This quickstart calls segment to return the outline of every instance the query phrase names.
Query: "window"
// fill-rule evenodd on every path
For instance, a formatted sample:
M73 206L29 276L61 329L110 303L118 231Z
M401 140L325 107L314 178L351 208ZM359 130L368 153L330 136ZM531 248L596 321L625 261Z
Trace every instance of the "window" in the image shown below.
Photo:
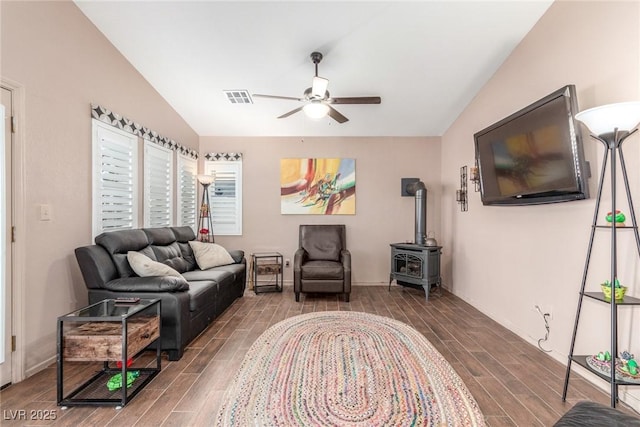
M197 160L178 153L177 162L177 204L178 208L177 219L178 225L183 226L191 226L196 233L197 182Z
M144 219L145 227L164 227L173 225L173 154L172 150L162 147L149 141L145 140L144 147Z
M215 161L205 161L205 174L215 173L215 181L213 185L209 187L209 195L213 225L213 230L215 235L242 235L242 161Z
M93 212L92 225L94 237L103 232L115 230L137 228L138 224L138 195L137 186L138 160L138 140L136 136L94 119L92 123L93 139Z

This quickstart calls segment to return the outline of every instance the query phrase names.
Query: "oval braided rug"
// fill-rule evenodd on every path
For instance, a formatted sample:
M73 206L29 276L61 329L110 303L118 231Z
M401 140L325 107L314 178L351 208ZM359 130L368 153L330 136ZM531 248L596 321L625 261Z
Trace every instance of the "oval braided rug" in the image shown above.
M259 337L248 351L238 372L226 392L216 420L218 426L484 426L484 420L476 402L456 372L424 336L410 326L392 319L366 313L336 311L310 313L289 318L269 328Z

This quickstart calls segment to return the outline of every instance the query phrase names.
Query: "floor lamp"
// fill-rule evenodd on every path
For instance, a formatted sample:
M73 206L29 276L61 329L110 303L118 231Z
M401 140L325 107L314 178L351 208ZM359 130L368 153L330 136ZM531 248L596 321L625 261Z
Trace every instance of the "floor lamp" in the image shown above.
M198 231L197 240L203 242L214 243L213 223L211 215L211 207L209 199L209 186L215 182L215 174L208 175L204 174L201 174L196 177L203 187L202 202L200 206L198 226Z
M628 102L624 103L611 104L586 110L576 114L575 118L585 124L591 133L591 136L602 143L605 149L599 181L595 209L583 275L579 299L570 349L563 393L563 402L566 398L571 366L571 362L579 359L574 356L575 343L582 303L585 292L588 269L597 225L603 186L605 179L607 164L610 170L611 202L611 211L614 216L617 208L616 192L617 176L617 162L619 158L621 171L638 252L640 257L640 239L628 180L627 171L621 146L622 142L638 130L640 122L640 102ZM615 362L618 354L617 327L617 304L614 286L617 276L617 243L616 220L611 222L610 251L610 283L612 287L612 297L610 301L611 322L610 351L612 359L611 366L615 367ZM612 368L610 372L611 397L611 406L615 407L618 400L618 386L620 381L616 377L616 369Z

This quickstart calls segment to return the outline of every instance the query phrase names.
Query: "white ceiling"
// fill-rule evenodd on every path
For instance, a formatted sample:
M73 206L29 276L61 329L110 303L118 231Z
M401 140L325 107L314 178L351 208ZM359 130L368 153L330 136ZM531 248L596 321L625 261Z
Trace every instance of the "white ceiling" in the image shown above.
M439 136L446 130L547 9L554 0L468 1L256 1L101 1L75 0L79 8L200 136ZM234 105L228 102L222 90L244 89L254 93L301 97L311 82L315 68L308 55L319 50L325 57L319 65L319 75L329 79L329 92L336 97L361 96L381 96L381 105L338 105L334 107L351 120L341 125L331 119L311 120L301 112L284 119L275 118L301 105L298 101L257 98L249 105Z

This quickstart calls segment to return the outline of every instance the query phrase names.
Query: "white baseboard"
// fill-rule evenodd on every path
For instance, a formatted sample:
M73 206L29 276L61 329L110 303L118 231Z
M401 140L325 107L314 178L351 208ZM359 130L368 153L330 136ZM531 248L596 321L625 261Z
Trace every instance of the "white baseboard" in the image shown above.
M352 286L381 286L388 287L390 283L386 282L352 282Z
M352 287L365 286L377 286L388 287L390 283L386 282L352 282ZM284 287L293 287L293 281L291 280L286 280L282 283Z
M25 374L25 378L28 378L43 370L47 368L53 364L56 363L56 355L54 355L42 362L26 370Z

